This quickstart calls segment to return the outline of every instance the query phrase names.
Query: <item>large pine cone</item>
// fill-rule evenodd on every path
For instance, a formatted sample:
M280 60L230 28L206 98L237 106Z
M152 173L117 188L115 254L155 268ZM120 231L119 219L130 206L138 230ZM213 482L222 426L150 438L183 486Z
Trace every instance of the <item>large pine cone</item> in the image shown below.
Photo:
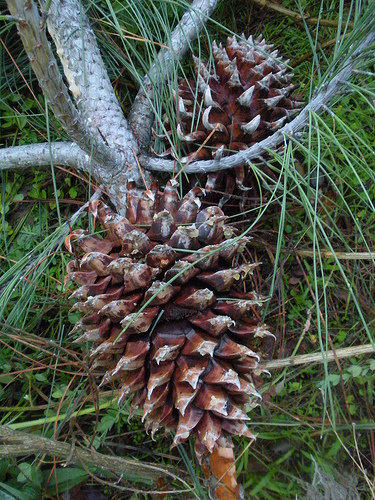
M176 98L178 110L178 122L177 129L179 141L186 155L178 159L182 163L194 160L219 158L247 148L271 135L279 129L299 113L302 102L297 101L292 95L297 86L291 83L292 73L288 72L287 61L282 62L277 50L271 52L272 45L267 44L261 36L253 41L252 35L246 40L244 36L238 41L234 36L228 39L226 48L213 42L212 48L214 67L210 68L201 60L194 58L196 79L184 80L180 81ZM208 175L207 188L217 189L221 184L222 173ZM236 169L237 186L243 189L246 172L243 167ZM173 154L173 148L169 148L166 153ZM227 193L230 186L225 189Z
M116 383L120 388L120 403L133 393L132 411L142 407L144 426L154 434L160 427L175 429L174 446L194 435L196 452L199 459L216 448L228 446L231 435L253 437L246 424L249 418L244 410L246 406L259 396L252 380L252 373L258 369L259 357L254 346L254 340L270 333L252 317L252 309L264 300L254 292L247 292L248 278L258 264L248 262L248 253L244 251L250 238L236 236L232 228L225 224L225 217L220 208L213 206L200 210L203 189L195 187L179 202L175 182L169 181L162 195L156 188L145 192L140 199L130 185L128 197L128 219L116 214L101 201L91 203L90 210L106 231L104 239L80 229L72 232L66 239L66 248L76 255L85 254L69 263L66 284L71 280L81 286L70 296L77 300L72 309L81 312L83 316L73 330L84 332L76 341L93 341L90 356L93 362L92 367L106 370L102 384Z

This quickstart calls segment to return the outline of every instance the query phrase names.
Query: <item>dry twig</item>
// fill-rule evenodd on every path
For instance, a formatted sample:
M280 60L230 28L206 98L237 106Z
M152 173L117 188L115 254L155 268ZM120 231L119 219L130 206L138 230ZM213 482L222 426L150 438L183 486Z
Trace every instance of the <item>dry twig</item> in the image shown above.
M256 4L261 7L265 7L269 9L291 18L296 22L300 22L304 21L306 24L313 25L318 25L336 28L339 26L339 21L332 20L313 17L306 15L303 16L299 13L292 10L286 8L280 4L272 1L266 0L251 0ZM354 27L353 23L349 22L346 26L351 29Z
M28 455L32 455L43 453L49 456L56 456L62 461L67 461L69 457L70 463L92 466L92 464L104 471L109 471L119 476L127 474L139 476L156 481L160 478L165 476L174 481L178 480L186 485L185 481L181 477L181 471L177 471L166 467L160 467L142 462L102 454L92 449L75 446L73 447L68 443L46 438L33 434L13 430L7 426L0 426L0 458L18 457Z
M338 349L334 351L328 351L323 354L320 352L303 355L293 356L282 359L266 361L261 361L261 366L266 369L271 370L287 367L301 365L312 364L335 361L337 359L342 359L350 357L353 357L365 354L375 353L375 345L371 344L365 344L367 345L356 346Z

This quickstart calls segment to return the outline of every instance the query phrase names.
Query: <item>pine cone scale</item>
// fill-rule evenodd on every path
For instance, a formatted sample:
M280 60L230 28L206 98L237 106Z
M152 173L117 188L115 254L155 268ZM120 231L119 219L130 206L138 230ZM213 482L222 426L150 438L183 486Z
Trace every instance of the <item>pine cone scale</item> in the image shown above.
M259 396L251 380L251 373L258 368L259 356L252 347L255 336L266 335L268 331L251 318L252 309L264 300L254 292L244 292L244 285L258 264L245 262L243 253L250 238L239 238L225 223L225 216L217 206L200 209L201 188L191 190L180 202L176 202L174 184L168 183L163 194L153 191L153 206L145 195L144 204L132 202L132 222L115 214L103 202L97 202L91 207L107 234L99 248L108 248L108 253L92 251L82 255L79 261L68 265L69 280L76 281L79 288L70 296L77 301L73 308L84 315L73 330L81 332L80 341L93 341L89 355L96 370L106 370L101 385L115 383L120 389L119 404L132 394L133 399L130 416L140 407L143 412L142 421L153 436L161 427L175 431L173 447L195 436L197 457L201 460L206 453L211 453L232 435L253 436L246 426L247 416L244 410L245 404L254 404ZM153 219L144 230L142 242L144 253L138 245L124 256L124 242L129 243L128 233L139 230L132 225L149 218L149 213L154 213ZM81 240L73 235L67 242L67 248L76 252ZM154 221L165 221L164 238L159 239ZM177 216L187 225L181 227L176 222Z
M177 93L173 91L178 111L177 137L180 142L181 156L177 159L183 163L194 160L217 159L245 149L273 134L293 118L300 110L303 104L293 94L298 85L291 83L294 74L288 70L288 61L283 61L276 51L260 37L255 39L242 36L238 41L236 37L228 38L226 45L212 43L213 65L210 69L204 61L193 56L196 79L180 80ZM227 193L219 202L223 205L233 192L227 190L230 182L225 181L226 187L221 185L221 179L231 177L230 171L215 178L211 175L206 176L206 189ZM250 170L243 165L246 170L243 181L236 174L236 185L242 190L250 174ZM167 118L165 123L167 130L171 120ZM175 148L167 149L166 154Z

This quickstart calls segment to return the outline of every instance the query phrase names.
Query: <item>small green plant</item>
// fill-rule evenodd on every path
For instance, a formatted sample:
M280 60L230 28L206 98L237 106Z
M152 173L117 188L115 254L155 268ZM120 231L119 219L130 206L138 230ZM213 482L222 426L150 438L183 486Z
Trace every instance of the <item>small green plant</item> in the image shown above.
M16 463L8 459L0 459L0 491L1 497L5 500L40 500L40 498L51 498L56 495L61 494L88 478L88 473L83 469L75 467L69 467L63 468L59 467L54 470L47 466L39 467L37 463L25 461Z

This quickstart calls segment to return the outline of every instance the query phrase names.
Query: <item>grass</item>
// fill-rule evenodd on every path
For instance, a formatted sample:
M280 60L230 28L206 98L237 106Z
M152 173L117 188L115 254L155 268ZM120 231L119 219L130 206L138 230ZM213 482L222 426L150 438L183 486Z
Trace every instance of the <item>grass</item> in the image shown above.
M269 153L266 170L262 161L254 162L254 201L250 197L244 222L253 235L252 256L264 263L254 278L259 292L273 297L263 308L262 317L277 335L277 341L263 354L274 358L373 343L375 318L375 260L342 259L339 253L374 253L375 215L374 149L375 51L371 47L345 91L320 115L311 114L308 132L285 141L284 149ZM113 392L97 393L84 356L68 335L78 316L69 312L69 302L62 286L68 257L62 250L62 242L70 228L65 222L90 197L89 181L58 170L53 184L51 171L31 172L27 174L2 173L1 204L0 275L0 422L16 429L68 441L73 438L87 447L91 442L98 451L187 470L198 498L204 498L205 490L201 473L189 445L170 453L170 440L158 435L153 443L136 417L128 424L129 404L118 410ZM337 473L355 476L360 498L374 499L375 428L373 411L375 368L373 356L363 356L330 363L284 368L257 380L264 399L261 405L252 411L250 427L258 436L257 442L236 439L237 467L246 498L273 499L303 497L317 470L338 480ZM344 19L355 22L360 37L365 23L371 22L368 2L284 2L290 9L337 21L339 28L304 26L251 2L223 2L208 29L211 37L223 41L229 31L262 34L290 59L306 100L315 86L333 75L350 42ZM127 110L139 82L169 28L181 11L173 2L156 4L158 8L150 13L142 2L96 4L92 12L110 71L124 105ZM32 76L26 71L28 88L7 54L4 44L20 67L27 64L12 30L2 25L2 68L0 88L1 142L6 145L44 140L48 133L59 138L57 124L46 127L43 97L34 100ZM21 462L0 460L0 491L16 498L18 490L26 498L37 498L45 490L50 498L77 482L90 476L77 466L69 483L58 462L48 462L39 457L26 457ZM120 483L129 490L117 493L118 498L151 498L138 490L150 487L133 477ZM209 55L208 33L202 35L199 49L205 57ZM190 72L188 59L179 66L179 72ZM160 111L165 87L154 107ZM120 478L99 476L112 485ZM150 30L150 18L159 28ZM79 219L73 227L87 224ZM322 48L333 39L337 43ZM177 483L167 487L181 488Z

